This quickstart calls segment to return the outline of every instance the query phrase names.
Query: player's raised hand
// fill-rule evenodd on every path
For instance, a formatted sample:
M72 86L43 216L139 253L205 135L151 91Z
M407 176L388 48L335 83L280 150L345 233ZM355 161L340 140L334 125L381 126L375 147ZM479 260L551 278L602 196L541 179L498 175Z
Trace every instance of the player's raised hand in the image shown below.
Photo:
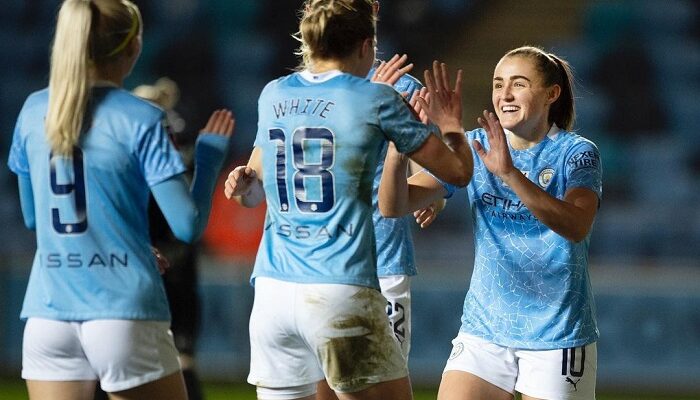
M461 122L462 114L461 88L462 84L462 70L458 70L456 79L453 86L450 82L451 78L446 64L434 60L432 71L426 70L424 73L425 82L427 89L427 96L416 99L427 114L428 118L438 126L442 132L462 131L462 126Z
M478 122L486 132L489 145L489 152L484 147L477 139L473 141L474 148L488 170L496 176L502 177L514 171L515 170L506 137L503 129L495 114L484 110L483 116L476 118Z
M371 79L372 82L381 83L385 83L393 86L402 76L411 71L414 65L411 63L405 65L408 58L406 54L401 55L395 54L389 61L381 61L379 65L376 69Z
M226 137L231 137L233 133L235 125L235 120L232 112L227 109L220 109L213 112L204 128L200 130L200 134L209 134L218 135Z
M430 122L427 114L418 99L423 98L428 102L430 97L427 88L424 87L419 90L414 91L413 95L409 101L409 105L413 108L414 114L422 123L427 125Z
M225 187L224 191L226 198L230 200L235 196L243 196L248 194L251 190L253 182L257 180L257 174L255 170L248 166L239 166L230 172L225 183Z

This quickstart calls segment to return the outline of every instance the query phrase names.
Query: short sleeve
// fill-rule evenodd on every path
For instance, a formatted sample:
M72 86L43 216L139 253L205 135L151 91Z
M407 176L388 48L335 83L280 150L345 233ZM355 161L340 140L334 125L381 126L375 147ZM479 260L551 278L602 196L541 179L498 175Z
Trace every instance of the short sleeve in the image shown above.
M420 171L429 175L435 179L440 185L442 185L446 192L445 196L443 196L444 199L448 199L452 197L456 191L457 187L456 186L449 183L443 181L426 169L424 169Z
M568 152L565 165L566 189L577 188L586 188L595 192L601 200L602 196L602 168L600 155L596 145L589 141L585 141L576 145Z
M407 102L398 94L392 90L391 95L381 100L379 108L379 126L386 136L388 140L394 142L398 151L405 154L410 153L418 149L427 139L430 134L429 128L417 119Z
M164 126L163 120L158 122L140 132L140 136L138 139L136 153L145 179L150 187L186 171L186 167L183 163L180 155L173 144Z
M22 175L29 176L29 165L27 156L25 143L26 137L21 134L21 124L22 114L21 112L14 130L13 137L8 160L8 166L11 171L18 175Z

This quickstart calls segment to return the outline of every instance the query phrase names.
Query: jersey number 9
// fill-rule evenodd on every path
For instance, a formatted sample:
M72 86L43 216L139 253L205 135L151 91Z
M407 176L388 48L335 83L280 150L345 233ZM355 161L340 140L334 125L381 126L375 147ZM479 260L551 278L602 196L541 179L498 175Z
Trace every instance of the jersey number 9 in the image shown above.
M58 183L57 170L69 170L66 165L71 159L51 153L49 157L50 171L50 181L52 193L57 196L62 196L73 195L74 205L74 210L77 221L72 223L64 223L61 219L60 210L55 207L51 207L52 220L52 224L55 231L61 234L78 234L86 231L88 226L86 208L86 204L85 181L83 163L83 154L80 148L74 146L72 158L73 183ZM60 164L62 168L56 167Z

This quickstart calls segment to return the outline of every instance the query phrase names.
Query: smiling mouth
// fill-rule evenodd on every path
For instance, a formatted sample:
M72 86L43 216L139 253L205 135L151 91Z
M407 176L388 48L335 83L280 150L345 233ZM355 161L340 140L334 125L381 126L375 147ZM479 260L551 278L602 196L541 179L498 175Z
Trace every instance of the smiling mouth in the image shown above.
M516 106L504 106L500 108L503 113L512 113L516 112L520 110L520 107Z

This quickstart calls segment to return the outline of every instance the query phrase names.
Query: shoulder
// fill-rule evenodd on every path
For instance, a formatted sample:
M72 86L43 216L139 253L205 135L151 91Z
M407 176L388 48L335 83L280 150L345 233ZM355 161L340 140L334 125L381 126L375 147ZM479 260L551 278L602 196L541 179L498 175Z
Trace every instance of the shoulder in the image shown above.
M591 151L597 154L599 152L596 144L592 141L584 137L577 133L569 131L562 131L557 134L557 142L560 147L566 150L567 153L577 152Z
M31 112L39 108L46 108L48 103L48 88L44 88L44 89L31 93L26 99L22 108L21 114Z
M165 117L165 113L163 109L154 103L134 95L124 89L110 88L102 92L96 92L95 96L103 97L101 104L107 107L113 114L124 116L136 121L139 125L150 125L162 121Z

